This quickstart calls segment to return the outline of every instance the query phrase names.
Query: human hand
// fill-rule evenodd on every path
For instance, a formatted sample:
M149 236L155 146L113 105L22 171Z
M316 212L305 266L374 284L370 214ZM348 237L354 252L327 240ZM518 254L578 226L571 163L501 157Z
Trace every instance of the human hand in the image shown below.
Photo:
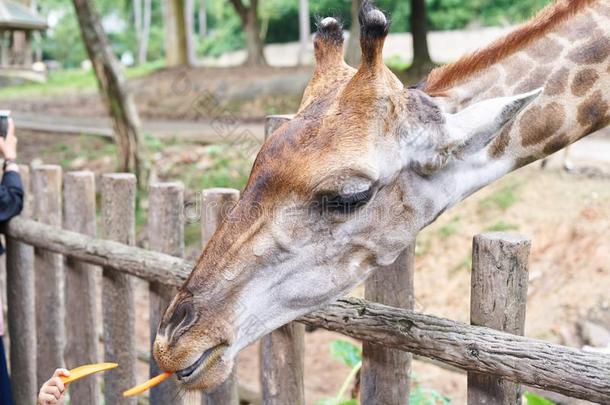
M68 370L64 369L56 369L53 375L41 388L39 393L37 405L63 405L65 400L65 394L67 387L62 381L60 377L69 377L70 374Z
M8 122L8 127L7 134L6 138L0 137L0 150L6 160L15 160L17 157L17 145L18 141L15 135L15 128L13 119L9 117Z

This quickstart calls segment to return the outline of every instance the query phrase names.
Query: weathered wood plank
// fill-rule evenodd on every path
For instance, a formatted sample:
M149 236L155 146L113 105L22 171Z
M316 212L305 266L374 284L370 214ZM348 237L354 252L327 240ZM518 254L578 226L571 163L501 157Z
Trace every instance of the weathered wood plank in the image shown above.
M360 390L361 394L361 401L362 405L391 404L408 404L411 364L411 355L407 352L367 342L363 342L363 359ZM392 265L384 267L376 271L365 283L365 298L370 301L407 309L413 309L414 302L413 289L414 255L414 244L407 248Z
M292 322L277 329L261 339L260 352L260 369L263 404L268 405L280 405L289 403L297 405L305 404L303 379L304 375L304 338L305 330L304 325ZM275 115L266 117L265 128L265 138L269 137L272 133L293 117L288 115Z
M151 185L149 195L148 235L150 249L177 257L182 257L184 253L184 226L182 212L184 205L184 187L182 183L162 183ZM177 292L176 288L169 287L157 282L151 282L149 286L150 308L150 323L151 353L158 325L166 309ZM154 405L169 404L174 404L178 405L182 403L177 385L174 380L170 379L150 390L150 404ZM151 355L149 369L151 378L162 372Z
M36 357L37 347L36 343L35 286L34 257L34 248L7 235L6 240L6 247L8 331L11 339L10 352L11 376L13 399L16 404L32 404L36 402L37 390ZM20 169L25 195L24 208L21 214L21 218L29 218L32 214L32 205L30 187L29 167L21 165Z
M41 248L67 255L99 266L117 269L150 282L159 282L163 284L174 286L181 286L192 270L194 264L172 256L126 245L119 242L104 240L53 227L28 219L16 217L7 225L7 232L15 238Z
M503 233L488 233L475 236L473 243L473 262L471 280L471 307L470 316L472 325L487 327L517 335L523 335L524 331L527 294L528 272L528 260L531 243L529 239L523 236ZM521 390L519 384L491 375L472 372L468 374L468 404L473 405L516 405L521 404Z
M104 394L106 403L115 404L136 405L136 398L122 398L122 392L135 385L136 365L135 322L134 279L129 275L112 268L103 267L103 288L102 299L105 360L118 363L122 366L112 372L104 374ZM102 221L104 238L114 240L129 245L135 244L135 213L136 177L131 174L117 173L103 175L101 183L102 199Z
M279 405L288 403L305 404L303 383L304 367L304 324L292 322L279 328L261 339L260 348L260 369L263 405L272 404ZM294 394L295 401L287 400Z
M223 188L206 189L202 193L202 226L201 230L202 248L206 245L213 235L217 228L227 216L239 198L239 190ZM202 404L209 405L239 405L238 387L234 368L232 373L224 383L209 393L205 393L202 397Z
M299 322L334 331L365 341L379 344L435 359L465 370L493 374L514 381L577 398L610 404L610 356L567 347L484 328L463 324L450 320L351 298L339 300L320 310L299 318ZM22 218L15 218L8 225L7 232L11 237L45 249L68 255L74 255L81 259L95 264L110 266L150 281L166 282L171 285L181 285L192 268L192 263L163 254L85 236Z
M97 282L101 271L99 267L68 257L66 261L66 304L71 313L66 317L67 339L65 358L67 368L72 368L84 364L91 364L99 362L97 333L98 321L96 302L98 294ZM95 177L92 172L71 172L64 175L64 228L76 232L96 237L96 208ZM96 405L100 403L100 391L99 378L93 377L74 385L70 391L70 398L72 403L77 403Z
M354 338L375 343L382 343L386 346L433 358L466 370L497 375L511 381L522 383L574 397L602 403L610 403L610 356L588 352L480 327L466 325L450 320L394 308L357 299L341 299L323 309L299 318L304 323L338 332Z
M62 256L43 249L35 249L36 289L37 351L37 383L40 387L53 373L56 368L64 366L65 324L65 299L64 295L65 281L65 276ZM62 171L60 166L50 165L42 165L34 168L32 177L34 216L40 222L57 227L62 227L61 191Z

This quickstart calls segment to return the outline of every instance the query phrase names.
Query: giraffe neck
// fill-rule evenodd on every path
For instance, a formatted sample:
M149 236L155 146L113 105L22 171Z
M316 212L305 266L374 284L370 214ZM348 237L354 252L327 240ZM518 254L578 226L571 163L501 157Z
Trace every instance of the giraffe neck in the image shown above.
M544 87L543 93L527 108L505 126L492 142L470 161L455 161L452 168L434 180L441 183L444 193L443 197L435 195L438 205L444 208L452 206L474 192L510 172L532 161L543 158L610 123L610 7L605 1L598 1L517 52L449 89L440 100L449 111L461 109L477 101L494 97L510 96Z
M543 93L535 103L507 125L495 140L489 145L488 154L491 159L513 159L515 169L535 160L543 158L587 135L610 124L610 5L600 0L558 26L555 30L534 41L526 47L482 72L471 79L451 89L449 98L454 99L453 108L461 108L481 99L519 94L540 87L544 87Z

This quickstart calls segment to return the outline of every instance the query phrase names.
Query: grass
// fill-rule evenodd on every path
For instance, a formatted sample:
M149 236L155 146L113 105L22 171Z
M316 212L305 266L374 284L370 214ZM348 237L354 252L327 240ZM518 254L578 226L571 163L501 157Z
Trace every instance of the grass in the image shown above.
M460 218L459 216L455 216L444 225L442 226L438 229L438 233L441 238L445 239L455 234L459 231Z
M487 231L498 232L504 232L514 230L518 230L519 226L515 224L508 223L501 220L500 220L484 229Z
M520 184L516 182L510 182L500 188L481 200L479 203L480 208L484 210L491 208L494 209L506 210L519 201L518 191Z
M73 91L94 90L96 86L96 82L93 70L86 71L81 69L64 69L49 72L48 79L45 83L35 83L29 82L18 85L0 88L0 100L41 96L51 96ZM157 61L126 69L125 73L128 78L134 78L144 76L164 67L164 61Z

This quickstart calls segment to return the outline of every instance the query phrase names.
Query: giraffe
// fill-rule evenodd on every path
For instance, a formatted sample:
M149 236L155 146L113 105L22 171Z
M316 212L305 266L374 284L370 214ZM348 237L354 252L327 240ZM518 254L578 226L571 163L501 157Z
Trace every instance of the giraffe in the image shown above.
M334 17L320 20L314 40L316 67L296 117L276 130L262 145L241 198L215 233L161 320L152 352L161 369L174 372L184 389L213 389L229 376L237 352L263 335L347 293L380 266L391 264L420 231L446 210L489 183L534 160L539 159L600 128L610 122L610 7L606 0L559 0L522 27L487 47L433 72L417 86L407 89L382 62L382 48L390 26L387 17L368 0L363 3L359 17L361 28L361 62L357 70L344 63L342 26Z

